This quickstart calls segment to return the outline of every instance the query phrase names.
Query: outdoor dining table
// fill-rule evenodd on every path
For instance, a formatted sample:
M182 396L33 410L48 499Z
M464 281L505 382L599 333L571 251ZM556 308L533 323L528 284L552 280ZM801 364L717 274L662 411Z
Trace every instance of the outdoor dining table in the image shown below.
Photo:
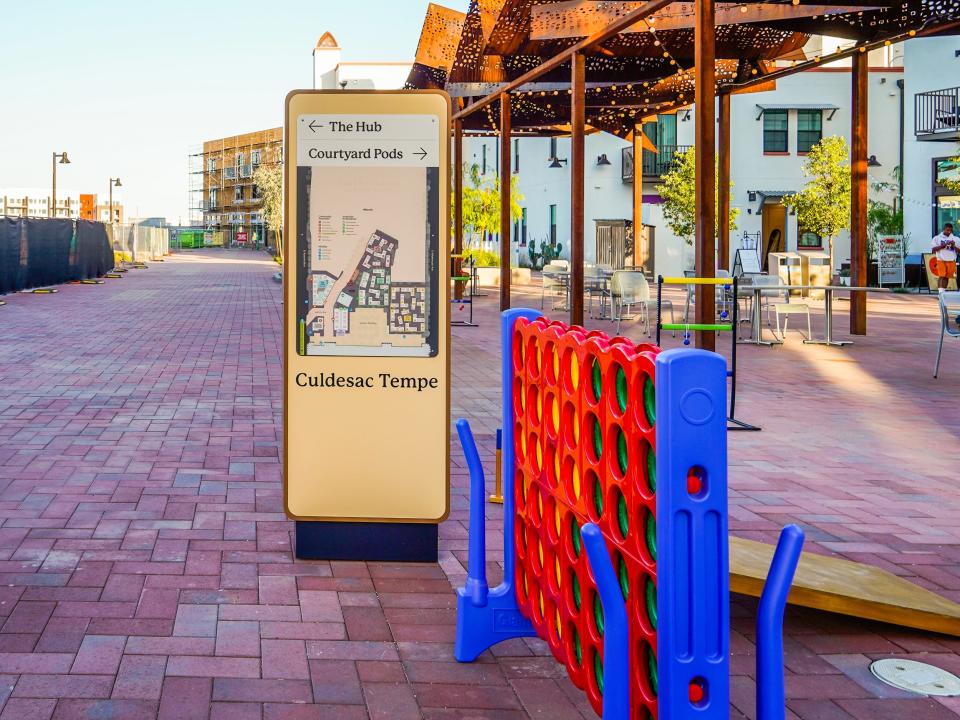
M824 292L825 329L823 339L817 339L809 338L804 340L804 344L815 344L833 346L844 346L853 343L848 340L834 340L833 335L833 294L837 291L857 291L890 293L890 289L871 287L857 287L826 285L752 285L744 284L739 286L738 296L747 297L753 292L753 307L752 318L753 330L751 338L739 340L740 343L772 346L782 344L782 340L767 341L763 339L763 333L761 309L762 292L777 293L788 292L794 290L816 290Z
M609 294L609 284L612 277L612 272L598 271L598 274L584 275L584 289L594 286L604 292L601 296L601 309L599 319L605 319L604 311L606 306L605 299L606 295ZM565 299L566 303L563 309L569 309L570 305L570 271L543 271L544 276L561 282L564 286L566 295Z

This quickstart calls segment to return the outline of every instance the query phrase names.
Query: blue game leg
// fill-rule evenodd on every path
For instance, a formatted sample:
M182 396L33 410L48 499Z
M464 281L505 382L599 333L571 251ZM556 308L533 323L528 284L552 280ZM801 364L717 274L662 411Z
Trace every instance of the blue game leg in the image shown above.
M469 467L471 483L471 502L468 553L468 579L464 588L458 590L457 622L454 655L459 662L470 662L492 645L507 639L536 635L531 622L520 613L515 592L516 551L514 545L514 483L515 461L511 391L513 374L512 359L512 339L514 324L520 317L532 320L542 315L537 310L513 309L501 314L501 365L503 424L502 485L504 520L503 582L488 592L485 576L485 496L484 476L469 424L462 420L458 422L457 428Z
M804 541L804 534L801 528L792 524L785 527L781 532L760 600L757 617L757 656L756 660L758 720L783 720L785 716L784 666L783 661L783 621L785 606Z
M629 720L629 638L626 609L618 580L609 556L606 543L598 526L593 523L587 523L580 530L592 574L595 580L603 611L604 623L603 675L604 681L602 720Z

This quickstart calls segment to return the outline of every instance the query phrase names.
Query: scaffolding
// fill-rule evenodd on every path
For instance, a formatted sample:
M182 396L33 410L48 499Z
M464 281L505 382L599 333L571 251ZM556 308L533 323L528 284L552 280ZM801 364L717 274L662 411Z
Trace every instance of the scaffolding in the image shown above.
M262 202L257 194L253 178L256 167L282 164L282 127L212 140L191 148L188 157L188 198L189 222L192 227L224 232L225 245L246 244L260 246L267 238L267 228L262 213Z

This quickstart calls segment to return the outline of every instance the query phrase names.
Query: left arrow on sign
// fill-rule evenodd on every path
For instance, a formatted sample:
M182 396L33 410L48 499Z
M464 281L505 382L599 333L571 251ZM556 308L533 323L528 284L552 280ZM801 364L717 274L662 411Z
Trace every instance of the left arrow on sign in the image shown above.
M308 124L308 126L311 130L311 131L315 133L317 127L324 127L324 124L320 123L318 123L314 120L310 120L312 121Z

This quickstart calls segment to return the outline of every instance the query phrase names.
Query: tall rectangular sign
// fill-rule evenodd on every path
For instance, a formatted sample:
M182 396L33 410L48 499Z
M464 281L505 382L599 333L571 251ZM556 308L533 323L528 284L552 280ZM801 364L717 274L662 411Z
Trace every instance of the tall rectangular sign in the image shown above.
M285 211L284 306L285 324L284 481L286 513L297 520L298 557L385 559L429 559L436 556L436 525L449 511L449 217L449 98L441 92L294 91L287 97L285 128Z

